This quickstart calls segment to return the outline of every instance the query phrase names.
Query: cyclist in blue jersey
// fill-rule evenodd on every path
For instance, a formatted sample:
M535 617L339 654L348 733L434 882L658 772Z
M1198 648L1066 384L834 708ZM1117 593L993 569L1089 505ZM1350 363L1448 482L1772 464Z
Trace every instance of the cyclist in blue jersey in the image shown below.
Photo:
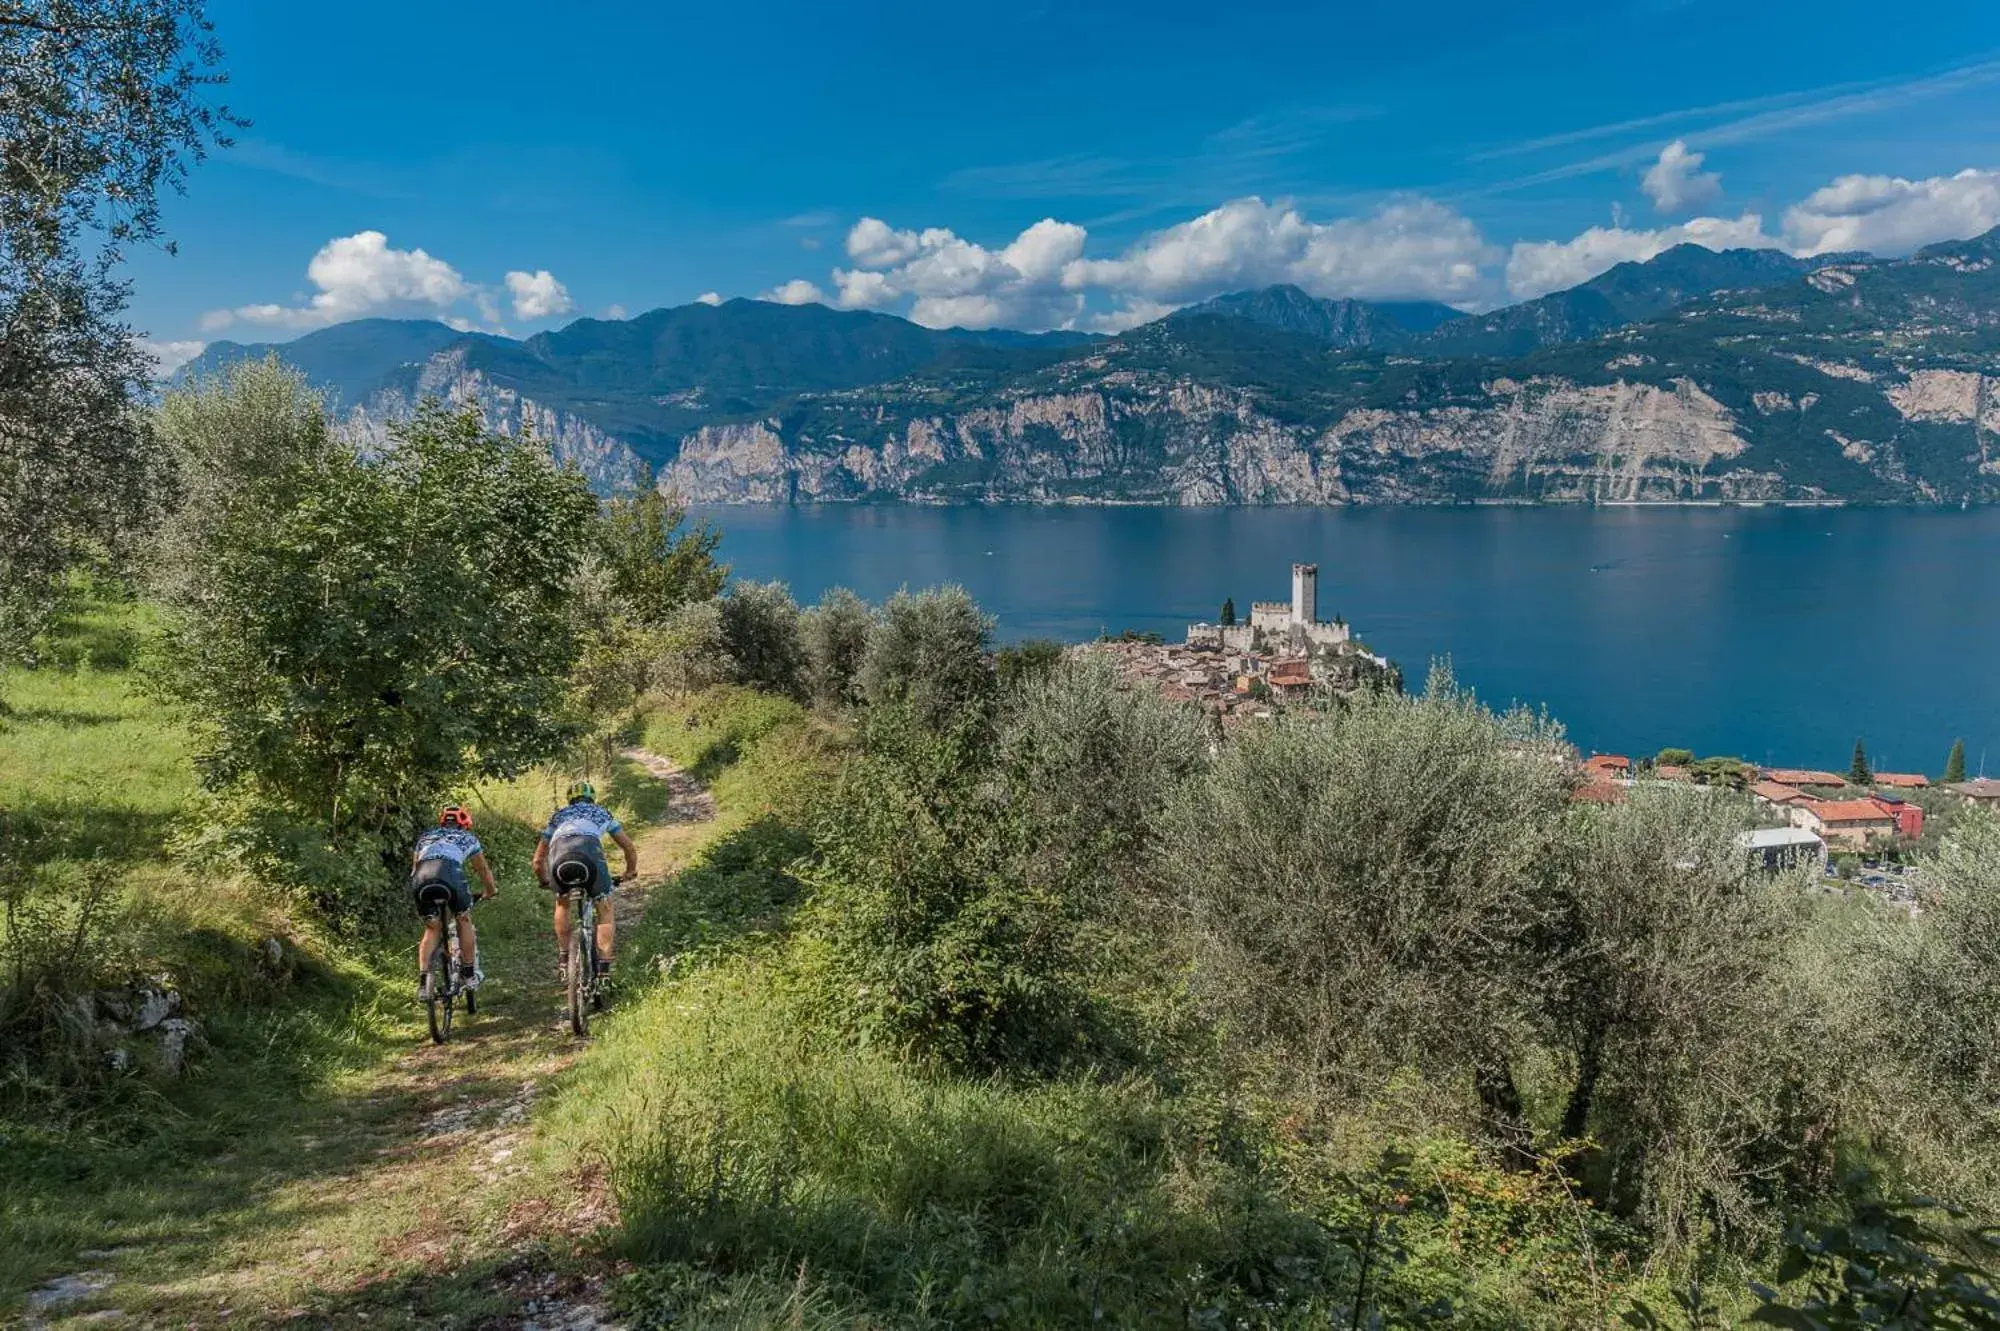
M464 989L474 989L484 977L477 963L476 935L470 913L474 902L466 876L468 867L479 876L486 889L479 900L497 897L497 885L478 838L473 835L471 814L455 803L441 810L438 826L422 834L413 850L410 886L420 914L427 920L419 951L420 999L426 997L432 954L442 943L442 912L447 899L456 918L460 947L460 977Z
M596 904L596 934L599 975L610 974L615 940L615 921L610 894L615 886L631 880L638 870L637 848L615 815L595 802L595 788L589 781L576 781L567 788L565 805L554 812L540 836L533 863L535 874L545 887L553 886L560 866L577 865L587 870L587 893ZM554 908L555 931L559 947L559 970L568 956L570 925L567 893L558 893ZM624 857L624 875L615 879L610 874L602 842L607 835L618 845Z

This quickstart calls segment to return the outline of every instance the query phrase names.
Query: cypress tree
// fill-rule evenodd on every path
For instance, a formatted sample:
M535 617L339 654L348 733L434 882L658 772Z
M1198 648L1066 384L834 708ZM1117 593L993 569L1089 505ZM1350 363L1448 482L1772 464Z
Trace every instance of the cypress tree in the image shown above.
M1232 598L1226 598L1221 607L1218 622L1221 627L1233 627L1236 623L1236 612Z
M1944 784L1955 784L1964 782L1966 777L1964 743L1962 739L1956 740L1950 751L1942 779Z
M1858 786L1866 786L1872 784L1872 773L1869 766L1862 738L1857 738L1848 775L1849 783Z

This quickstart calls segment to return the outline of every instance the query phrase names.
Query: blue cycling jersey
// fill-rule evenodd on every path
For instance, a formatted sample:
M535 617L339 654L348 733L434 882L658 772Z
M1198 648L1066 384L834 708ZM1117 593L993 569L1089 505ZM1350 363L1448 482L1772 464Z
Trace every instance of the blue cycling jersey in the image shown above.
M578 801L556 810L541 834L542 841L550 841L573 836L582 836L598 839L606 835L615 835L623 831L622 823L607 809L591 801Z
M477 838L468 830L452 827L438 827L426 832L416 843L415 854L417 861L440 860L462 866L470 857L482 853L483 847Z

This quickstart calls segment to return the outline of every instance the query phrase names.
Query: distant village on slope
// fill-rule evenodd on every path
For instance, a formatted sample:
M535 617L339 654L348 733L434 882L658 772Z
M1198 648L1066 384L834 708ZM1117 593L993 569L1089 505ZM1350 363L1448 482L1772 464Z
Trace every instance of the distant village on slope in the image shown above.
M1688 750L1669 750L1637 762L1622 754L1580 754L1567 748L1563 759L1576 766L1578 802L1622 803L1635 786L1651 782L1680 782L1706 789L1747 791L1763 825L1745 833L1744 844L1754 862L1773 869L1808 861L1828 865L1830 855L1875 861L1900 859L1899 850L1924 840L1928 819L1971 805L2000 809L2000 779L1986 777L1935 783L1925 774L1759 767L1734 758L1696 759ZM1362 645L1344 619L1319 619L1317 564L1293 564L1290 601L1253 601L1247 620L1235 616L1233 601L1226 601L1218 621L1191 623L1179 645L1141 634L1104 640L1081 649L1109 655L1127 685L1153 689L1170 701L1200 705L1226 730L1271 718L1288 706L1322 704L1368 687L1402 687L1399 667ZM1900 897L1903 883L1877 883Z

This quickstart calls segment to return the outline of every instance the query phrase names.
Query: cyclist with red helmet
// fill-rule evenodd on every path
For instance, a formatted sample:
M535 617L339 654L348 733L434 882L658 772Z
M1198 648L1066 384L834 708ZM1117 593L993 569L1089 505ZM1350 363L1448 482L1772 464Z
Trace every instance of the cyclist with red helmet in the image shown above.
M458 928L461 983L464 989L475 989L484 976L477 963L476 936L471 917L473 901L466 875L467 868L478 874L486 889L479 900L497 897L497 885L478 838L473 835L471 814L463 806L452 804L441 810L438 826L425 832L417 842L412 855L411 889L420 915L427 921L419 952L420 1000L429 981L431 957L442 941L442 908L447 897Z

